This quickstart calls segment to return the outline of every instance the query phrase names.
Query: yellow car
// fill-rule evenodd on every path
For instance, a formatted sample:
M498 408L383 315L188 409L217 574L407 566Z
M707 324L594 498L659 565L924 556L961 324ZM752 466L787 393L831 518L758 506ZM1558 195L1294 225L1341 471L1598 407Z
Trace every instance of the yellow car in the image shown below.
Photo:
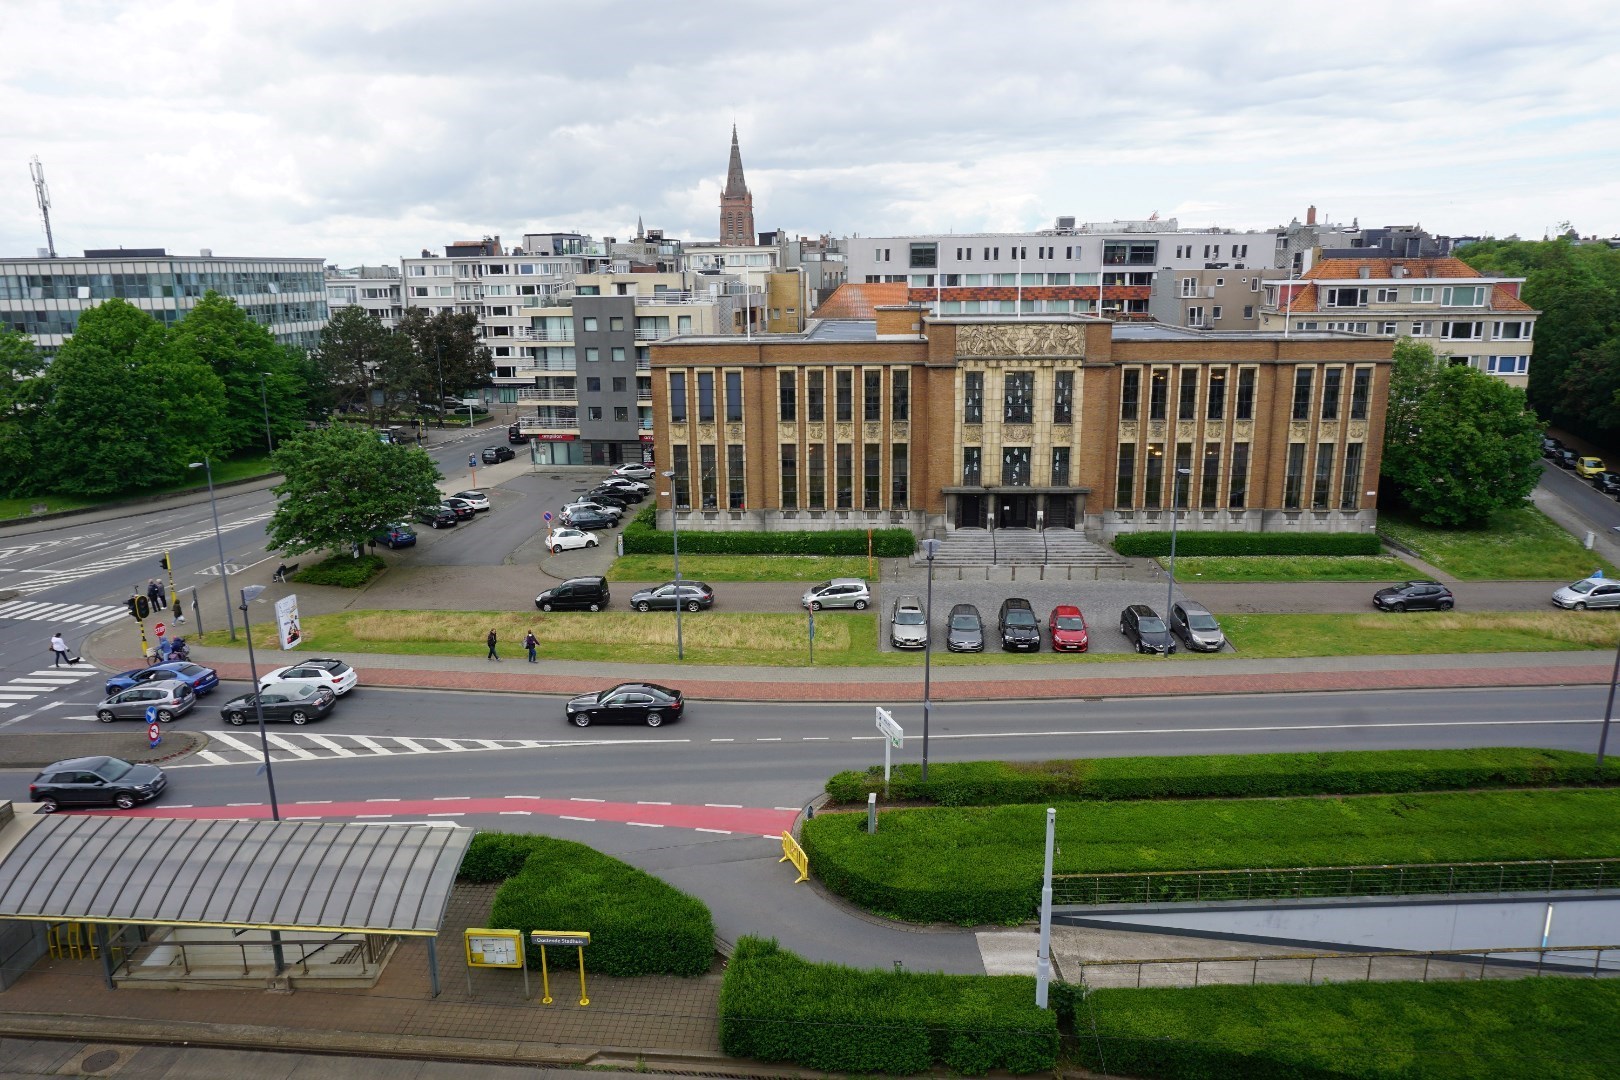
M1579 475L1586 478L1590 478L1608 470L1602 458L1590 456L1583 456L1578 459L1576 469Z

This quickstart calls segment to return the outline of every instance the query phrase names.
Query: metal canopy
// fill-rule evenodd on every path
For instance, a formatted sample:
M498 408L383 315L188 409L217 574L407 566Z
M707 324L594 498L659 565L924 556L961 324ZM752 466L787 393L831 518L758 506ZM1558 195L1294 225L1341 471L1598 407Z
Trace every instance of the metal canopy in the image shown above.
M427 826L185 819L97 815L48 817L27 832L0 863L0 918L435 936L473 830Z

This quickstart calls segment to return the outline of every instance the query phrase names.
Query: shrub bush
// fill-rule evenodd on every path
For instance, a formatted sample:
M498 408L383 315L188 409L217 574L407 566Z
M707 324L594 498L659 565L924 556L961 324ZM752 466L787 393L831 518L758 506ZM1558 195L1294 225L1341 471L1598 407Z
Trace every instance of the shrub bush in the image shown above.
M994 1068L1023 1074L1054 1069L1058 1046L1056 1012L1034 1007L1034 979L1022 976L974 976L859 969L810 962L779 948L775 940L740 938L726 972L719 1002L721 1047L727 1054L769 1061L787 1061L812 1069L839 1073L911 1075L930 1071L937 1062L955 1073L979 1076Z
M692 554L750 555L862 556L867 555L867 532L863 529L807 531L705 531L695 528L681 530L681 552ZM673 534L655 528L655 508L649 503L623 530L624 554L667 554L673 550ZM876 558L906 558L914 553L917 540L909 530L902 528L886 528L872 530L872 553Z
M294 582L352 588L363 586L386 568L386 561L377 555L363 555L357 558L344 554L330 556L321 562L301 569L291 578Z
M1261 533L1182 530L1177 533L1176 551L1178 556L1285 556L1294 555L1361 556L1381 554L1381 540L1373 533ZM1112 542L1117 552L1128 557L1156 557L1169 555L1171 533L1155 531L1118 534Z
M895 765L885 799L881 767L837 773L827 781L826 790L835 804L864 804L870 791L886 802L929 802L944 806L985 806L1083 800L1362 794L1483 788L1590 785L1596 782L1596 756L1579 752L1509 747L1448 750L1405 750L1082 759L1024 762L991 761L931 764L926 785L916 765ZM1604 783L1620 784L1620 761L1605 762Z
M711 914L702 902L633 867L580 844L542 836L481 833L473 840L461 869L461 880L483 884L505 879L494 898L489 925L496 929L589 931L592 943L584 949L586 970L616 976L667 974L693 976L708 972L713 959L714 935ZM529 953L529 967L539 968L539 949Z

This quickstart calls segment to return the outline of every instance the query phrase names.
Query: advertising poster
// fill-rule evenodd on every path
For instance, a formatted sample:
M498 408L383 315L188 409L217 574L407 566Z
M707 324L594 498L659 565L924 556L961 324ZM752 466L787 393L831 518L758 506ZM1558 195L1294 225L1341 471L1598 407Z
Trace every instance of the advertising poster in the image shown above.
M275 609L281 646L283 650L292 649L301 642L301 634L296 595L291 593L277 601Z

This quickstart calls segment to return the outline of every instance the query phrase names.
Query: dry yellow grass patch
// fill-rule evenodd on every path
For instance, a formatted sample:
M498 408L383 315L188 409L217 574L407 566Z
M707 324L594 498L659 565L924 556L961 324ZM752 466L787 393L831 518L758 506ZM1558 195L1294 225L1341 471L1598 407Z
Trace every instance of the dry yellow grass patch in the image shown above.
M344 628L356 641L384 645L393 642L467 643L481 646L489 630L494 627L502 644L515 649L530 629L541 642L615 646L676 644L674 613L625 613L621 612L533 613L386 612L381 610L344 617ZM703 612L683 615L682 634L686 648L793 650L805 646L806 620L792 614ZM817 645L833 651L849 648L849 627L839 619L818 620Z

